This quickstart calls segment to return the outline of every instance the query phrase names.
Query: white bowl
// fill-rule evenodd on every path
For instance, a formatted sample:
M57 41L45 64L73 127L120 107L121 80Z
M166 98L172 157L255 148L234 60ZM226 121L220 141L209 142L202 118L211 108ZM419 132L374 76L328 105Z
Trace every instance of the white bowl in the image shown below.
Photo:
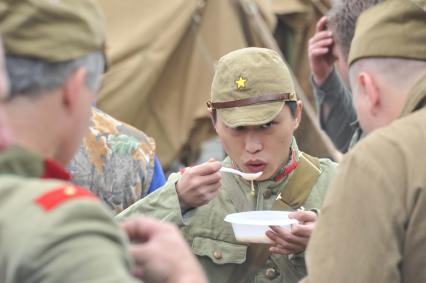
M280 226L291 230L291 225L299 222L294 219L289 219L287 215L291 212L285 211L249 211L247 212L235 213L227 215L224 220L231 223L233 228L234 234L237 240L241 242L262 243L274 243L266 236L265 232L269 229L269 226Z

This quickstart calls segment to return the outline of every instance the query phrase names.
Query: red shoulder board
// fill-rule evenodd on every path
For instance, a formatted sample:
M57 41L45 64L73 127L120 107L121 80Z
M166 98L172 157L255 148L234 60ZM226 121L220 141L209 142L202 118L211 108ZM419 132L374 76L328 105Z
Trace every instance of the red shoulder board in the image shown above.
M86 198L97 199L97 197L89 191L81 187L74 185L66 185L61 187L55 188L39 196L35 200L35 202L42 207L45 211L49 211L62 203L71 199L78 198Z

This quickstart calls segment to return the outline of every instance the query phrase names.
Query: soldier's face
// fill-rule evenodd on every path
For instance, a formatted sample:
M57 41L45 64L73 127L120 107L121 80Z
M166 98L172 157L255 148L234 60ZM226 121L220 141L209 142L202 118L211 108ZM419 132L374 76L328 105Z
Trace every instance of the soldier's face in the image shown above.
M349 87L348 67L346 55L345 57L340 46L337 42L333 46L332 53L335 58L337 58L337 60L335 64L337 68L339 74L346 86Z
M224 146L225 151L242 171L252 173L264 171L259 180L265 180L271 177L280 168L282 164L288 160L290 145L294 131L298 127L300 119L302 106L301 102L297 103L296 117L293 117L288 106L284 106L282 111L270 122L262 125L252 126L244 126L233 128L226 126L218 115L218 117L214 127Z
M83 68L79 68L68 80L68 91L64 91L63 94L66 98L62 100L67 101L67 123L71 123L72 130L67 133L64 140L61 144L61 150L56 159L65 165L69 163L78 149L83 137L87 133L91 114L91 110L95 97L94 91L90 90L86 85L85 81L86 77L86 72Z

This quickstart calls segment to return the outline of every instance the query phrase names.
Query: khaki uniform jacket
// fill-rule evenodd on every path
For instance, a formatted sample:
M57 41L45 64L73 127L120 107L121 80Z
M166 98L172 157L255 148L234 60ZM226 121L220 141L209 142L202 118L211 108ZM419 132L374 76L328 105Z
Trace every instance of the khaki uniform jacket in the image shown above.
M327 283L332 282L358 283L362 282L387 283L403 282L408 283L426 283L426 116L426 75L417 84L411 91L401 117L385 128L377 130L369 135L355 147L343 160L332 184L321 213L320 220L312 236L307 252L307 264L309 277L301 282Z
M240 188L247 204L248 210L270 210L277 195L292 176L292 172L279 181L269 180L254 183L256 194L252 193L250 182L241 179L232 174L222 174L222 185L219 195L206 205L191 210L182 215L175 185L181 174L172 174L164 187L149 195L118 215L120 219L141 213L150 215L179 225L184 236L192 248L193 253L197 256L205 271L211 283L236 283L229 278L236 272L241 272L241 264L247 260L247 244L236 242L231 225L223 220L228 213L238 212L228 191L228 186L235 186ZM304 258L303 253L291 258L279 255L274 255L269 258L263 267L259 269L255 277L250 279L250 282L296 282L306 274ZM306 201L303 205L305 209L320 208L331 177L335 169L336 164L327 159L321 159L321 168L322 172ZM224 162L224 166L231 166L231 161L228 157ZM294 150L300 154L294 141Z
M118 226L106 208L92 194L65 181L56 179L41 179L41 176L52 178L67 177L66 172L61 167L19 147L13 146L0 154L0 283L70 283L83 282L87 283L126 282L138 282L130 275L131 262L126 251L127 247L124 235L121 234ZM70 195L76 192L82 192L84 196Z

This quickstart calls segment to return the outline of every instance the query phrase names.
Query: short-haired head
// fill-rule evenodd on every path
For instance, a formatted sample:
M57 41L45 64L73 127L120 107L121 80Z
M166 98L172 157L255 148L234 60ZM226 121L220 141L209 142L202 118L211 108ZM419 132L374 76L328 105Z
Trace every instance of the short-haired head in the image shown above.
M94 90L99 86L100 75L103 71L106 62L104 56L105 34L103 18L93 0L86 0L68 1L62 0L20 0L16 1L3 1L0 6L0 31L3 37L6 56L6 65L11 77L11 88L10 97L20 94L38 94L58 87L76 70L82 67L86 69L86 83L90 89Z
M426 47L425 43L426 25L426 16L425 5L418 5L418 1L426 4L426 0L387 0L365 11L358 19L357 25L350 52L349 59L350 68L349 73L354 103L362 128L367 132L387 125L401 115L411 89L426 76Z
M351 44L355 31L356 23L358 18L361 13L372 6L373 6L385 0L333 0L332 3L332 7L327 15L328 19L328 23L329 27L333 32L334 37L341 49L345 60L347 60Z

